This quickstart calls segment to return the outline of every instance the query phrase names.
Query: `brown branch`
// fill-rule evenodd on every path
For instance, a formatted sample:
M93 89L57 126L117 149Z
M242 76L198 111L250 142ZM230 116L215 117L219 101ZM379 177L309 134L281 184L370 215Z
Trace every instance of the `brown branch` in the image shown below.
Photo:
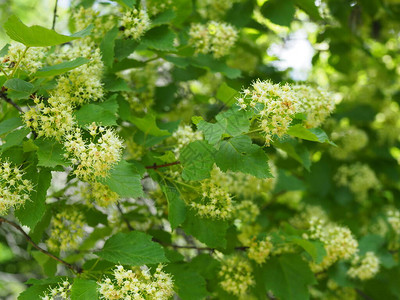
M167 167L180 164L182 162L178 161L176 161L174 162L161 165L157 165L155 162L152 166L147 166L144 168L149 169L156 169L160 168Z
M131 225L129 221L125 216L123 212L119 201L117 201L116 205L120 213L122 218L126 224L129 230L131 231L135 230L134 229Z
M53 14L52 28L50 29L54 30L55 30L55 29L57 14L58 0L56 0L55 3Z
M164 244L159 241L160 240L152 239L155 241L167 247L171 247L175 249L194 249L200 251L208 251L213 252L218 249L215 248L207 247L201 247L186 245L188 246L183 246L172 244ZM241 251L245 251L250 247L243 246L239 246L241 247L236 247L233 249Z
M8 98L6 94L5 95L4 86L3 89L0 93L0 97L8 103L10 104L18 110L19 112L24 113L24 110L23 112L22 108L9 98Z
M82 273L83 270L80 267L70 264L56 256L50 253L46 250L38 246L26 232L17 224L4 218L0 217L0 226L2 223L6 223L12 226L22 233L26 240L35 248L46 255L55 260L63 264L73 271L74 272L78 273Z

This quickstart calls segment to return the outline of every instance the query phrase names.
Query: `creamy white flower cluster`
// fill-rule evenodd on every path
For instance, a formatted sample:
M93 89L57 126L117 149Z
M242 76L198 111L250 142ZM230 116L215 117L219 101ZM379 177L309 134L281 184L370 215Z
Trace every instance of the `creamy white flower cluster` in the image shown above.
M300 113L304 114L307 118L305 125L309 127L320 125L332 111L334 108L334 102L329 94L309 87L274 84L270 80L264 81L257 80L249 88L242 91L241 96L237 99L239 107L246 110L251 109L258 115L259 125L265 135L267 146L272 141L274 135L281 137L287 132L295 114Z
M5 70L8 68L10 69L14 68L19 61L20 61L18 68L30 74L34 73L43 66L43 60L45 56L47 49L43 47L38 47L30 48L25 52L26 47L23 44L12 42L8 49L8 53L5 56L0 58L0 62L6 67Z
M124 300L128 299L143 300L165 300L170 298L173 294L173 281L172 276L164 272L162 265L159 265L153 275L151 275L148 269L141 269L137 268L133 270L126 270L123 266L119 265L113 270L114 279L106 278L98 283L99 287L99 291L101 295L101 299L114 300Z
M250 286L252 286L256 283L252 274L253 270L251 266L249 261L238 255L234 255L224 258L221 262L221 268L218 275L220 279L220 284L223 289L227 292L234 295L239 296L244 296L247 292Z
M278 176L276 167L270 159L269 164L271 173L274 178L269 178L261 179L256 177L252 175L239 172L235 172L229 171L225 173L221 171L218 167L214 167L211 172L211 176L220 183L220 185L228 189L231 194L241 195L245 198L253 198L262 194L264 195L273 190L276 184Z
M235 204L234 209L234 217L242 222L242 224L250 224L256 221L257 216L261 213L257 205L253 202L249 200L244 200L239 203Z
M97 177L106 177L109 171L121 158L121 150L123 146L122 141L120 140L112 129L98 126L94 123L87 127L91 136L91 141L86 142L82 134L81 129L75 128L74 132L68 133L65 137L65 141L64 145L67 152L65 155L76 167L73 173L80 179L87 182L95 182Z
M362 280L367 280L372 278L379 272L380 262L379 258L375 254L374 252L368 251L362 259L359 255L355 255L352 261L352 265L347 272L348 276Z
M92 29L90 37L95 39L99 39L104 37L105 33L112 29L117 23L117 19L113 13L102 16L98 15L101 14L92 8L84 8L82 5L77 11L73 12L72 17L74 21L75 25L77 31L82 30L92 24L94 25L93 29Z
M174 148L173 151L177 159L179 158L180 151L186 146L190 143L195 141L197 140L201 140L203 139L203 135L201 131L194 131L191 126L187 125L181 125L172 135L172 137L176 143Z
M312 271L317 272L323 271L340 259L348 260L358 251L358 243L348 228L336 225L332 223L328 223L316 217L312 217L309 221L309 234L304 237L308 238L320 240L324 245L327 254L321 263L317 264L313 262L311 264Z
M236 29L231 25L226 23L222 23L214 21L211 21L206 24L192 24L189 31L189 44L192 45L196 48L196 52L205 54L212 53L214 57L218 58L226 55L236 42L238 33Z
M124 29L124 33L125 37L130 38L137 40L141 38L145 34L148 29L149 31L151 25L149 17L146 11L142 9L140 10L134 9L127 12L122 16L122 20L121 24Z
M108 186L103 184L99 182L90 182L81 187L80 193L83 199L86 199L88 204L92 203L94 199L96 204L103 207L107 207L115 203L119 200L120 196L116 193L111 190Z
M232 6L235 2L239 2L241 0L200 0L202 1L197 1L198 10L201 15L203 18L207 18L213 20L218 19L224 16L226 13Z
M0 215L5 215L10 207L18 207L24 204L29 198L30 193L33 189L32 183L28 180L23 178L25 174L21 169L10 164L9 162L0 160Z
M368 143L368 136L365 131L354 126L339 125L331 134L331 140L339 147L330 147L329 150L332 156L336 158L336 159L345 160L353 157L355 152L360 150L365 147Z
M52 288L45 292L44 296L41 297L42 300L50 300L69 299L70 297L72 285L67 281L65 281L61 283L56 287Z
M391 209L387 213L387 219L389 223L393 229L396 234L400 235L400 211Z
M47 101L47 106L45 100L37 97L34 98L35 107L33 107L23 115L24 120L26 125L32 128L37 133L38 137L54 138L57 140L61 140L66 134L72 130L75 124L72 107L68 102L68 98L60 96L51 96Z
M374 172L368 165L360 163L355 163L350 165L343 165L339 167L336 174L334 178L339 186L347 186L355 196L357 201L362 202L368 199L368 191L372 189L376 189L379 187L380 183L376 176Z
M57 79L57 85L53 93L57 96L63 97L68 99L68 103L73 107L81 105L88 102L100 100L104 96L103 86L101 81L104 67L101 57L100 49L95 47L93 43L86 44L73 41L71 47L63 49L59 49L54 55L49 58L52 64L64 61L70 61L80 57L90 59L90 62L72 70Z
M326 119L331 114L335 107L335 103L334 99L332 95L326 91L318 87L312 87L304 84L302 85L293 85L292 87L293 91L298 99L299 103L299 112L304 113L306 117L305 124L306 127L311 128L317 127L321 125Z
M146 1L148 13L153 16L158 14L166 10L174 8L174 1L172 0L161 0L163 1L157 0L148 0Z
M258 241L253 240L251 244L250 243L249 248L247 251L248 258L254 260L256 263L261 264L265 263L269 256L273 248L273 245L271 241L271 238L268 236L262 240Z
M381 110L376 116L374 121L372 127L377 131L379 140L381 142L392 144L399 140L400 134L400 117L399 119L400 109L399 104L393 101L389 102L383 103L383 107Z
M205 179L201 181L201 199L197 202L191 202L190 205L193 209L195 209L198 215L202 217L214 219L227 219L231 218L234 208L232 199L228 191L224 188L219 185L218 181L214 180L214 177L209 179Z
M78 210L68 208L58 213L51 219L51 233L50 237L46 242L47 246L53 251L66 251L73 250L78 248L81 240L85 233L84 229L85 221L83 216Z

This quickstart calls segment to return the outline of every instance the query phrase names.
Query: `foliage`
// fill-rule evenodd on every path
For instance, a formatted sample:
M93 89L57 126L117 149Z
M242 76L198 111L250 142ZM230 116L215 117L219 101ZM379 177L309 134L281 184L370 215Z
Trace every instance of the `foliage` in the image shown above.
M400 3L388 0L321 0L237 0L117 1L75 0L71 4L66 34L37 25L27 26L15 15L8 16L3 28L12 42L0 49L0 297L25 299L169 299L176 296L182 299L399 299L400 205L395 201L400 195L400 160L399 23ZM268 50L294 37L299 32L306 32L315 52L307 82L294 81L295 72L277 68L279 59Z

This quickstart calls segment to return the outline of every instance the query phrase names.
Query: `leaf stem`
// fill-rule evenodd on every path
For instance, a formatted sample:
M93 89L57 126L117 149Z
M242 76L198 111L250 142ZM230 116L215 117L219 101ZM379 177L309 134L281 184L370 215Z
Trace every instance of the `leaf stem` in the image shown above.
M155 162L152 166L147 166L144 168L149 169L156 169L160 168L167 167L180 164L182 162L178 161L176 161L174 162L161 165L157 165Z
M53 14L53 18L52 25L51 29L54 30L55 30L55 29L57 14L58 0L55 0L55 4Z
M14 75L22 60L26 54L26 53L30 47L28 46L27 45L24 51L14 67L12 72L10 76L12 78Z
M8 80L9 76L8 75L2 67L0 65L0 70L6 77Z
M35 248L41 252L48 256L54 260L58 261L58 262L63 264L69 268L69 269L75 273L81 273L84 271L79 267L71 264L52 254L46 250L38 246L32 239L22 228L22 227L17 224L2 217L0 217L0 226L2 223L6 223L12 226L22 233L26 240Z

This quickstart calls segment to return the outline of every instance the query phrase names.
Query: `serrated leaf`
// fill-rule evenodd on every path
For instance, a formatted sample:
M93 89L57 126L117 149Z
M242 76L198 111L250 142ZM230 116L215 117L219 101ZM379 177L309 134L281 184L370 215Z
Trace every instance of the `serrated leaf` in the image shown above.
M268 0L261 8L261 12L263 16L267 18L272 22L279 25L289 27L293 19L296 10L294 4L292 0L287 0L283 1L279 0Z
M314 0L294 0L295 4L298 6L312 18L310 19L316 20L320 20L322 19L320 15L317 7Z
M308 129L304 127L300 124L295 124L297 125L291 126L286 133L294 137L300 138L306 140L323 143L332 143L329 139L327 135L322 129L318 128L314 128Z
M168 203L168 219L171 225L171 228L174 229L178 227L179 225L183 223L186 217L186 211L187 209L185 203L180 197L180 195L176 188L169 186L162 186L162 190L164 193L167 199Z
M75 112L76 119L79 126L83 126L88 125L93 123L93 122L99 125L106 126L112 126L117 125L116 121L117 117L115 113L105 108L100 104L87 104L82 106L79 110Z
M122 197L139 197L143 195L143 192L141 182L141 177L138 171L134 165L129 163L122 159L109 173L107 178L100 180L105 184L113 191L117 193Z
M17 78L13 78L8 80L4 83L4 87L8 88L8 89L20 92L28 93L28 94L32 93L34 89L34 85L21 79Z
M24 127L21 128L16 130L10 133L4 138L4 142L0 147L0 152L3 152L10 148L14 146L20 145L27 135L29 134L30 130Z
M56 76L67 72L83 65L91 61L87 58L79 57L71 61L61 63L56 65L44 67L36 72L34 75L36 77L43 77Z
M36 225L41 219L44 214L45 210L45 203L47 191L50 185L52 176L51 175L51 171L48 169L41 169L37 173L36 166L32 166L35 168L28 174L32 174L29 178L34 185L34 190L31 194L29 200L25 202L24 206L20 207L15 211L15 215L22 224L27 226L33 229Z
M283 138L277 139L272 143L274 147L278 148L284 151L291 157L300 163L308 170L310 170L311 165L311 161L310 154L306 147L304 145L300 144L298 140L291 138L288 136L284 136Z
M241 135L221 142L220 146L215 156L215 162L220 169L225 172L229 170L236 172L240 172L250 174L258 178L271 178L272 176L269 169L268 158L264 151L258 145L252 144L251 138L245 135Z
M201 180L209 177L212 168L214 163L214 157L215 149L210 145L204 141L194 141L183 148L180 154L180 160L184 168L182 174L182 178L185 180Z
M38 146L37 152L38 162L38 166L53 168L57 166L67 166L68 164L64 159L64 151L63 146L59 143L55 141L49 140L39 139L35 141L36 146Z
M163 25L154 28L148 31L144 37L142 39L142 44L145 45L150 48L161 51L175 51L174 42L176 35L173 31L171 31L167 25Z
M309 296L308 285L316 284L316 280L307 263L300 256L293 254L282 254L284 255L271 257L263 267L263 277L266 289L272 291L277 298L288 300L309 300Z
M151 21L151 26L154 27L170 23L176 16L174 10L170 9L160 13L154 17Z
M96 282L96 281L79 278L75 278L71 288L71 300L94 300L99 299L98 291L98 287L99 287Z
M156 123L156 119L154 115L148 113L145 117L141 118L135 117L131 117L131 121L142 131L146 134L149 134L153 136L166 136L171 134L166 130L163 130L158 127Z
M105 243L103 249L94 253L98 256L104 259L117 264L126 264L132 266L140 266L146 264L153 264L167 262L162 246L152 241L152 237L142 232L134 231L136 232L122 233L118 233L109 238Z
M314 241L306 240L299 238L293 238L288 240L291 241L301 247L309 254L316 264L320 264L323 260L327 253L322 242L318 241Z
M117 27L115 27L106 33L100 45L100 49L102 54L102 59L104 63L104 65L110 68L112 67L114 59L114 55L115 41L119 32Z
M193 236L210 247L225 248L227 243L226 237L226 233L229 226L226 221L218 220L214 220L197 216L193 210L188 210L186 219L182 226L185 232Z
M41 26L36 25L29 27L23 24L15 15L11 15L8 19L3 26L8 36L13 40L21 43L26 46L33 47L40 47L53 46L65 43L80 38L89 34L91 29L94 26L92 25L85 29L70 36L63 35L59 34L53 30L48 29Z
M223 61L214 59L211 55L207 55L201 54L196 57L194 57L189 60L192 65L197 67L200 68L212 71L214 73L219 73L219 72L223 74L227 77L231 79L233 79L237 78L241 76L241 71L237 69L232 68L226 65Z
M218 89L217 92L216 96L217 98L218 99L227 105L230 106L234 103L236 102L236 98L239 94L239 92L234 89L230 87L224 82Z

